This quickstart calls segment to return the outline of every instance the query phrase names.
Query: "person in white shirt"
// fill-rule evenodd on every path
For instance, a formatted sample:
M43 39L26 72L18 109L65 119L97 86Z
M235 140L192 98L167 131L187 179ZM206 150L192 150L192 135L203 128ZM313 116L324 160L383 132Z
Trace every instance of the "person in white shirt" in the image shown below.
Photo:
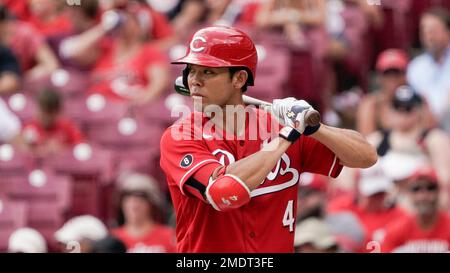
M412 60L408 67L407 75L407 79L410 85L426 98L433 112L437 119L442 120L445 113L450 107L450 16L450 12L444 9L438 8L433 8L423 14L420 23L420 34L422 43L426 51Z
M13 140L19 133L21 129L21 125L20 121L16 115L10 111L3 99L0 96L0 143L5 142L9 142Z

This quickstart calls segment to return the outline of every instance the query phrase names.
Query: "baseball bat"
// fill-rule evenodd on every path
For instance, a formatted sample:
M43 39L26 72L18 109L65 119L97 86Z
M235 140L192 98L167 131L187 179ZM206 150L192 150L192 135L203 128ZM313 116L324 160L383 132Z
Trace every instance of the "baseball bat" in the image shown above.
M305 117L305 121L307 125L311 126L315 126L319 124L320 120L321 119L320 114L317 110L311 109L306 113ZM190 96L190 92L189 89L184 86L181 75L175 80L174 88L176 92L182 95L186 96ZM245 95L243 95L243 99L245 104L249 105L260 106L270 106L273 104L272 103L258 99Z

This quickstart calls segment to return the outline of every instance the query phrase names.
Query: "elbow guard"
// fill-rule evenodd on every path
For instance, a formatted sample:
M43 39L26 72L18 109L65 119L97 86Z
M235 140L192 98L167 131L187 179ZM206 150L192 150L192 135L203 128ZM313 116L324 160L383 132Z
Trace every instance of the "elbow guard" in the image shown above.
M226 174L218 178L210 183L206 189L206 197L209 202L216 210L221 211L226 211L238 208L246 204L251 200L250 191L246 184L240 179L234 175Z

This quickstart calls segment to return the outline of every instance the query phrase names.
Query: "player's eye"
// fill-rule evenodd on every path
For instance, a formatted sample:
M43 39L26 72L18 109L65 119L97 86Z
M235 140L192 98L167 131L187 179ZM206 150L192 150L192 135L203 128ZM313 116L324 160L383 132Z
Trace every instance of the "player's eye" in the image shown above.
M209 69L205 69L204 72L204 74L208 75L213 74L215 73L213 71Z

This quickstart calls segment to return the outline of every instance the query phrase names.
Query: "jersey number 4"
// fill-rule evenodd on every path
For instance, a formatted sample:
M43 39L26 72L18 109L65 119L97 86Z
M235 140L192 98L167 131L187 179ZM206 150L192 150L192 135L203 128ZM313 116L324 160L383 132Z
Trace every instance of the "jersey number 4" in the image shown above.
M290 226L289 227L289 232L293 232L294 230L295 219L294 216L294 202L293 200L289 200L284 214L282 222L284 227Z

